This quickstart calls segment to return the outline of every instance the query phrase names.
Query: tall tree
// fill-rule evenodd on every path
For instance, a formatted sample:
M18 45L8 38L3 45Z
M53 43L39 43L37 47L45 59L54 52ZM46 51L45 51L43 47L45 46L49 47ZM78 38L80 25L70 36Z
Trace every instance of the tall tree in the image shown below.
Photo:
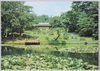
M72 5L72 10L76 12L77 12L77 18L78 16L77 24L76 28L77 27L76 31L81 35L83 36L82 34L86 34L84 36L93 36L94 39L98 39L98 2L94 1L79 1L77 2L73 2ZM84 22L84 27L82 27L82 26ZM80 33L79 31L80 29Z
M23 31L25 24L27 24L32 20L34 20L34 18L31 13L32 13L32 7L30 6L26 6L25 7L24 2L20 2L16 1L15 2L11 1L2 1L1 4L1 32L2 30L1 34L2 32L2 37L6 37L4 36L8 33L6 32L14 33L12 32L16 32L20 33L20 36Z

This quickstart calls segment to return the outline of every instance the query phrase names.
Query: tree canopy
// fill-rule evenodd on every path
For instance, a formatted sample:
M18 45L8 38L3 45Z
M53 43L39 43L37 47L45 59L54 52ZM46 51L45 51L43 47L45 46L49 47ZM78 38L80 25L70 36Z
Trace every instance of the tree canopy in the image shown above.
M9 31L11 33L16 32L20 33L20 36L23 31L26 24L27 26L27 24L30 25L31 21L32 23L35 18L33 13L32 15L33 10L32 12L32 8L33 7L24 5L24 2L20 2L16 1L18 2L8 1L2 1L1 4L1 28L2 32L0 33L2 33L2 37L6 37L4 36L8 34Z
M80 36L93 37L94 39L98 39L98 2L96 1L73 1L71 8L71 10L66 12L64 12L59 16L49 17L49 16L44 14L39 16L38 17L35 13L34 15L33 7L25 5L24 6L24 2L14 1L2 1L1 4L1 31L2 37L5 37L7 34L16 32L21 34L22 32L23 34L24 30L29 30L34 29L33 26L33 24L37 24L41 22L46 22L50 23L53 27L53 28L58 27L62 27L64 28L66 32L74 32L80 35Z
M88 36L86 37L91 36L95 39L98 39L98 2L94 1L90 2L92 1L74 1L72 4L71 8L73 8L71 10L64 13L59 17L61 17L63 18L62 21L64 25L65 23L66 22L66 24L69 24L65 26L69 27L68 28L70 33L71 32L75 32L79 34L81 36ZM65 22L63 22L64 20Z

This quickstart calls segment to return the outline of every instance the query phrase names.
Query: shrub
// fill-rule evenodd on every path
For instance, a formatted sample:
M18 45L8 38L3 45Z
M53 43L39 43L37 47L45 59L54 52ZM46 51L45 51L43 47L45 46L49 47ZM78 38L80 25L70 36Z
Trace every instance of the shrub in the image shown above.
M49 37L44 38L47 40L49 40Z
M66 41L62 41L62 44L66 44Z
M85 40L84 44L87 45L87 42Z

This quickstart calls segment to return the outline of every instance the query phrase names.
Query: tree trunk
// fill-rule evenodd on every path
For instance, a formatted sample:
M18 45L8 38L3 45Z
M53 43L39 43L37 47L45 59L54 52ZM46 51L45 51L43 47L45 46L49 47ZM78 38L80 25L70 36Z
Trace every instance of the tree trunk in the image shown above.
M19 40L20 39L21 40L22 28L20 28Z
M60 36L59 31L57 29L57 34L58 34L57 38L54 39L57 40Z

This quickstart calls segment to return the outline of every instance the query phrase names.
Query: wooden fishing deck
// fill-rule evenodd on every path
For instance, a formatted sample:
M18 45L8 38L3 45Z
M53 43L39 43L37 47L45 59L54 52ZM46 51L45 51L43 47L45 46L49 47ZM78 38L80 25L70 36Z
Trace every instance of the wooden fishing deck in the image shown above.
M25 45L40 45L40 41L27 41L26 40Z

